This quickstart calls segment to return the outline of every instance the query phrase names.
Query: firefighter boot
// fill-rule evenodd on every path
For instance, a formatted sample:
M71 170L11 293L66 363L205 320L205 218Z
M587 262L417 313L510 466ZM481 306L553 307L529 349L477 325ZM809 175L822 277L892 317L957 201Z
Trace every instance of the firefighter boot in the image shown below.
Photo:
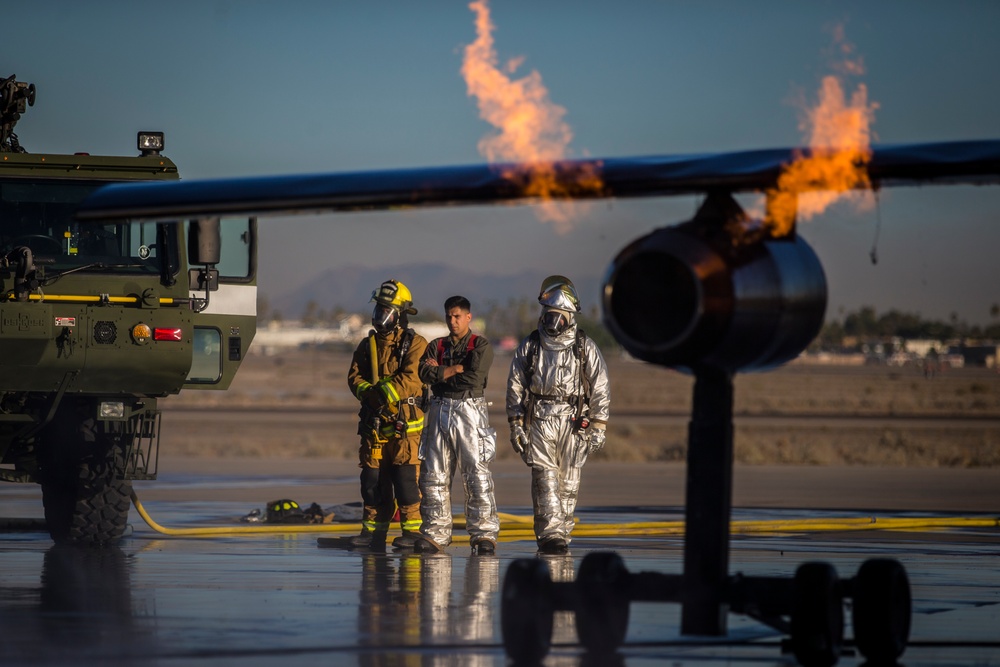
M415 552L422 553L437 553L443 550L442 546L438 544L433 540L427 537L422 536L417 539L413 547Z
M549 537L538 541L538 552L546 554L565 554L568 550L568 542L560 537L556 536L554 537Z
M392 546L399 549L413 549L415 544L421 537L420 533L415 531L403 530L401 535L395 538L392 543Z
M473 554L480 555L494 555L496 550L496 545L494 541L488 538L479 538L471 544Z
M372 530L365 526L358 535L350 539L351 547L362 548L384 546L387 535L387 531L383 530Z

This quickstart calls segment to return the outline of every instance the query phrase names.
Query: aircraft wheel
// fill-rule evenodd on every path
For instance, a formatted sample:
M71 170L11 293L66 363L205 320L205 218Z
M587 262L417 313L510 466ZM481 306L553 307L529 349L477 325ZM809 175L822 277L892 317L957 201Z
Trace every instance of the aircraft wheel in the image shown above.
M854 579L852 618L857 649L870 661L892 664L904 652L909 636L911 616L911 597L908 577L902 564L893 559L870 559L863 563Z
M791 643L794 654L799 663L807 667L830 667L836 663L840 655L843 637L843 610L842 593L838 576L833 566L822 562L809 562L801 565L796 572L793 582L793 601L791 617Z
M581 563L577 581L580 603L575 615L576 628L579 640L588 651L597 654L613 654L624 641L627 632L629 617L628 572L621 557L613 552L593 552L584 557Z
M501 594L501 631L506 652L517 663L533 664L541 660L550 650L554 611L551 577L547 562L537 559L517 559L512 562L506 572Z

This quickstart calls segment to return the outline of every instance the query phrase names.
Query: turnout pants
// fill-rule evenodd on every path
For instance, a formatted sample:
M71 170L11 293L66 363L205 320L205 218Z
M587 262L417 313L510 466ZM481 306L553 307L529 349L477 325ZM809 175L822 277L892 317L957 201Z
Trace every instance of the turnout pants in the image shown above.
M407 463L407 451L411 447L405 441L391 440L383 449L383 459L373 460L370 455L370 446L362 444L360 452L360 462L361 468L360 481L363 504L363 526L371 531L386 533L398 506L401 530L416 531L420 528L420 494L418 486L419 463Z
M422 468L420 477L422 534L443 547L451 542L452 531L451 484L457 467L461 472L466 497L465 510L468 531L474 543L481 538L496 541L499 529L492 476L489 466L495 458L496 446L496 430L489 426L486 399L482 398L456 399L433 397L427 414L419 452Z

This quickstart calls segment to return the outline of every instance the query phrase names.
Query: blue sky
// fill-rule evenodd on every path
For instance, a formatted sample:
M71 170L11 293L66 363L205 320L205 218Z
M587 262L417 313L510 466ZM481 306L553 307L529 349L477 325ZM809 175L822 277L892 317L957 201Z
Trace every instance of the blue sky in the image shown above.
M97 1L78 3L37 1L5 7L0 72L38 85L38 101L16 128L22 145L32 152L131 153L137 129L165 130L167 150L185 179L482 163L476 143L489 132L460 75L463 47L475 39L473 15L464 2ZM1000 138L1000 3L990 1L756 2L530 2L494 0L491 7L499 58L525 58L515 77L536 69L574 132L571 157L715 152L802 144L794 98L815 99L819 83L835 62L830 29L839 24L865 64L866 73L847 85L866 84L870 101L878 103L873 129L879 144ZM524 205L264 220L260 280L265 294L283 294L332 265L391 266L416 261L441 261L490 273L601 273L621 247L642 232L689 218L697 203L693 198L601 202L562 236ZM1000 300L1000 187L928 187L884 190L877 212L838 206L799 227L824 263L830 286L830 316L868 304L946 319L953 313L971 322L989 322L989 307ZM879 217L878 265L868 259Z

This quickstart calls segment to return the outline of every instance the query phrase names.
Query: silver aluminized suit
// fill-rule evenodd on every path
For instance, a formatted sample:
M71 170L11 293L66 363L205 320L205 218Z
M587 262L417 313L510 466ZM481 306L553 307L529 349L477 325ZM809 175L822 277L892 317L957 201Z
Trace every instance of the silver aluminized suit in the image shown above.
M579 434L573 423L577 413L577 396L584 395L585 390L581 383L580 361L584 363L584 373L590 385L589 406L584 412L592 422L607 423L610 407L610 386L607 367L598 347L589 337L584 337L579 361L574 350L577 328L575 322L557 336L551 336L539 325L537 343L530 336L521 341L513 357L506 391L506 410L509 421L520 420L524 423L529 442L523 457L532 470L532 493L535 535L539 542L558 537L569 543L583 466L589 453L588 433ZM530 404L531 414L525 414Z
M487 406L484 392L493 358L492 347L486 337L469 333L459 341L452 341L450 337L433 340L427 347L424 358L436 358L437 367L421 363L419 370L421 379L430 385L432 394L418 454L422 464L419 482L421 493L421 534L441 546L450 545L452 533L451 483L457 466L462 475L466 499L465 508L466 522L472 545L483 539L497 541L499 526L492 475L489 467L496 454L496 430L489 425ZM461 363L465 371L444 381L442 373L445 367Z

